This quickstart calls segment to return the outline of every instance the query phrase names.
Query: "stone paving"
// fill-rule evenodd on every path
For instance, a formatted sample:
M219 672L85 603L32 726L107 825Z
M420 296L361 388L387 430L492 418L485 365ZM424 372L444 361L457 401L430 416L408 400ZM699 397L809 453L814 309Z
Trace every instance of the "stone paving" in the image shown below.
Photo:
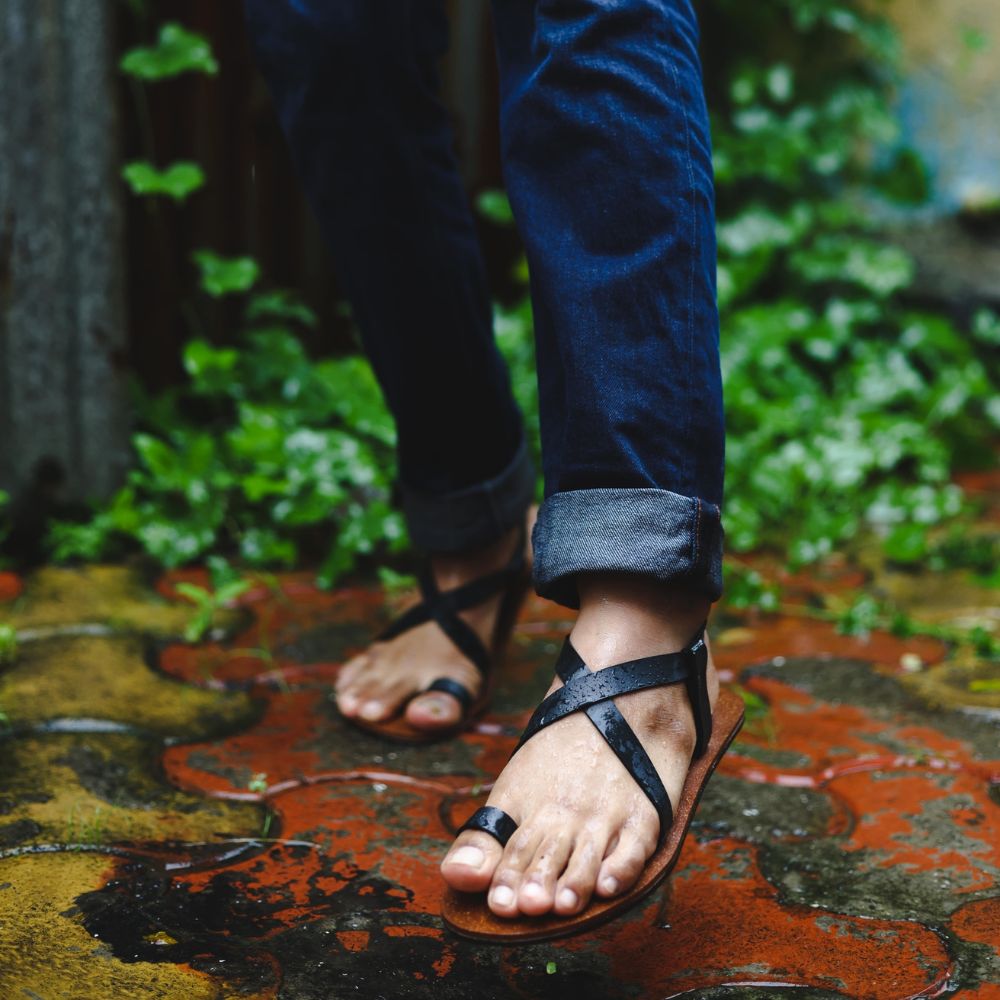
M822 591L911 587L925 604L929 586L844 568L789 582L790 614L741 616L722 607L712 619L713 650L727 682L740 684L751 707L747 726L708 787L675 872L662 889L618 921L578 938L511 949L466 943L442 929L437 865L454 829L479 804L548 679L552 659L570 623L564 610L533 598L522 612L491 714L475 731L444 745L413 749L384 743L344 726L328 696L339 663L392 611L382 593L369 587L320 592L305 574L288 574L255 587L217 621L213 639L193 646L178 640L192 612L173 587L180 578L205 582L197 572L148 581L127 567L98 567L0 575L0 616L19 630L17 655L0 669L0 708L10 720L0 739L0 1000L91 998L498 998L866 998L889 1000L948 995L1000 1000L1000 693L969 683L989 670L981 661L958 660L937 640L850 637L795 611ZM996 593L945 580L934 587L937 620L996 620Z

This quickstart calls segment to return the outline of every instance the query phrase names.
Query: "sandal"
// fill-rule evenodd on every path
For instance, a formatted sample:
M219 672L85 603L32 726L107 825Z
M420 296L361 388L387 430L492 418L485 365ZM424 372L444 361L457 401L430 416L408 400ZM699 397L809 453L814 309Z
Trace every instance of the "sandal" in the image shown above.
M545 698L531 718L514 752L541 729L576 711L584 711L658 812L660 826L658 845L633 888L611 900L594 897L584 910L572 916L551 915L502 918L489 911L484 895L447 890L442 916L447 927L464 937L506 944L534 942L577 933L602 923L626 910L660 884L675 864L697 803L711 774L744 722L743 700L728 690L720 691L713 718L708 695L706 676L708 656L703 625L694 641L681 651L634 660L591 672L567 638L555 668L564 686ZM684 681L694 714L696 741L691 764L675 814L663 785L644 748L612 700L619 695ZM489 806L478 809L458 831L481 830L505 845L517 828L517 823L501 809Z
M448 677L441 677L406 701L392 719L375 722L353 717L347 721L365 731L393 741L414 744L427 744L453 737L466 728L486 711L491 697L493 667L500 658L515 623L517 612L528 589L530 574L525 557L525 533L522 528L515 553L504 568L442 593L438 587L428 563L418 578L422 600L392 622L377 636L375 641L389 640L421 624L433 620L466 657L476 666L483 680L477 697L460 682ZM462 716L456 726L430 730L415 727L404 718L408 700L431 691L440 691L452 695L462 706ZM489 649L470 626L459 617L459 612L474 607L500 592L504 593Z

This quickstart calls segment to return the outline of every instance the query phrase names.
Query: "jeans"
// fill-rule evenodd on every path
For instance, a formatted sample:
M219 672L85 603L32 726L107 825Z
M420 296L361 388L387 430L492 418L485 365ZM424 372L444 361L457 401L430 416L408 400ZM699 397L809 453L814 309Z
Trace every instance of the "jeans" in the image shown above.
M697 50L697 23L689 0L493 0L493 12L501 81L501 144L505 184L528 258L535 323L545 495L533 534L535 584L539 594L576 607L575 576L585 572L626 572L682 585L713 600L720 596L724 433L715 287L714 195L709 131ZM458 551L490 542L521 521L532 498L533 478L506 370L495 346L482 259L452 150L449 117L439 98L437 65L448 44L443 0L245 0L251 36L306 191L330 245L369 357L397 423L401 493L413 541L429 551Z

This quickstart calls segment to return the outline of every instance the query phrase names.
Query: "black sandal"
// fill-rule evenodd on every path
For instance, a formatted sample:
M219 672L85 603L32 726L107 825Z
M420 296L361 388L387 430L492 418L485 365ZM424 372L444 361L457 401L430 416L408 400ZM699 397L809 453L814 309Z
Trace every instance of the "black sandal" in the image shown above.
M432 619L454 644L476 667L482 678L480 693L476 696L460 682L448 677L441 677L422 690L413 694L393 718L377 722L354 717L347 721L366 731L394 741L417 744L434 742L455 736L483 714L490 703L493 669L501 656L514 624L518 610L528 589L530 576L525 555L525 531L521 529L515 553L504 568L447 591L441 591L436 583L428 561L418 578L422 600L394 620L377 636L375 641L387 641ZM456 726L431 730L415 727L405 719L405 708L411 699L432 691L440 691L453 696L462 707L462 715ZM505 594L499 610L490 648L486 646L472 628L459 617L459 612L474 607L501 592Z
M713 715L709 700L706 678L708 656L703 625L695 639L681 651L643 658L591 672L567 638L555 668L564 685L544 699L531 718L514 752L536 733L573 712L584 711L655 808L660 822L658 845L635 885L624 894L610 899L593 898L584 910L572 916L549 914L539 917L501 918L488 909L484 893L468 894L449 889L442 908L445 925L465 937L509 944L545 940L575 933L600 924L625 910L654 889L673 868L701 793L714 769L743 724L744 708L742 700L730 691L721 690ZM675 813L661 780L643 746L612 700L620 695L681 682L685 684L694 715L696 739L691 766ZM478 809L458 831L477 830L487 833L504 846L519 826L504 810L489 806Z

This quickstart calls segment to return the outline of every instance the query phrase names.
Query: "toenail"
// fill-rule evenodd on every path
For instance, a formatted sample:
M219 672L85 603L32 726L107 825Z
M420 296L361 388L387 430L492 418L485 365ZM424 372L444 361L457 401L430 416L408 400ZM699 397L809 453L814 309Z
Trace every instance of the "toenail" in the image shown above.
M350 694L340 694L338 697L340 704L343 709L350 710L356 708L359 699L354 695Z
M563 888L559 893L557 901L560 907L571 910L576 908L579 900L577 894L572 890L568 888Z
M514 900L514 893L512 889L506 886L501 885L493 889L492 896L492 901L496 904L502 907L510 906Z
M485 859L484 853L480 848L470 845L466 845L454 851L449 858L449 863L462 865L477 869L481 867Z
M370 701L365 704L361 710L361 714L364 718L371 719L376 719L382 715L382 704L376 701Z
M445 714L445 706L443 701L439 698L432 697L423 701L422 705L429 714L436 716L441 716Z
M543 887L539 883L532 881L526 884L523 889L524 894L531 897L539 899L544 898L545 894Z
M613 894L617 892L619 888L618 880L613 877L607 877L602 882L602 889L609 894Z

